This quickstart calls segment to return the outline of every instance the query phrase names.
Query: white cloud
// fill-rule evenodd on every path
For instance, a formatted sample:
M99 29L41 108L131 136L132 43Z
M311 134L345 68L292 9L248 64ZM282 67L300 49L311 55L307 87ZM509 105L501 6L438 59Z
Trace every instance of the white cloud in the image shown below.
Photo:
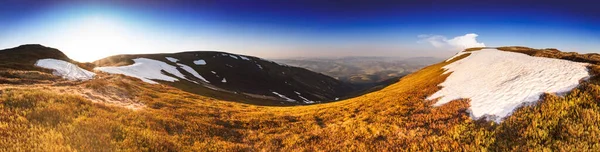
M458 36L451 39L448 39L447 37L440 35L419 35L420 41L417 42L422 43L428 43L437 48L450 49L455 50L455 49L459 50L463 50L467 48L476 47L485 47L485 44L477 41L476 38L478 35L474 33L470 33L462 36Z

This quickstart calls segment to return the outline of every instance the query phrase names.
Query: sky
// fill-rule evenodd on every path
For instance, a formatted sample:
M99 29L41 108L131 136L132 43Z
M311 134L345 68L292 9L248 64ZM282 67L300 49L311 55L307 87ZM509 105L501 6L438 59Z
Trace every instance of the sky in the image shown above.
M537 1L443 0L348 1L278 0L273 1L227 0L214 1L198 0L172 0L168 1L152 0L105 0L101 1L85 0L1 0L0 5L0 48L10 48L25 44L39 44L59 49L75 60L87 62L118 54L159 53L208 50L228 52L270 58L371 56L416 57L428 56L435 57L448 57L467 47L486 46L527 46L537 48L557 48L564 51L588 53L600 51L600 11L595 8L600 2L590 1Z

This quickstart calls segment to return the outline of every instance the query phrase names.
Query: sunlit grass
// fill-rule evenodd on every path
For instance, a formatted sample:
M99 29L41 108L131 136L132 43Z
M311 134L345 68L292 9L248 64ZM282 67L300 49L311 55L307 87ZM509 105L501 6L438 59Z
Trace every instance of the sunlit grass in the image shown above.
M37 89L4 89L0 95L0 148L11 151L216 151L432 151L484 151L531 150L538 151L551 149L562 150L591 150L599 148L600 134L599 128L600 112L600 79L594 77L564 97L546 95L537 105L521 108L499 125L481 120L475 121L468 116L468 100L456 100L439 107L430 106L436 101L423 100L428 96L439 90L438 84L446 78L442 66L470 55L465 54L450 61L433 65L402 78L399 82L378 91L343 101L306 106L282 107L257 106L217 100L188 93L167 86L146 84L138 80L124 78L114 79L110 77L79 84L95 90L109 92L125 92L147 106L143 109L135 111L99 103L92 103L83 97ZM600 68L593 66L590 71L596 75Z

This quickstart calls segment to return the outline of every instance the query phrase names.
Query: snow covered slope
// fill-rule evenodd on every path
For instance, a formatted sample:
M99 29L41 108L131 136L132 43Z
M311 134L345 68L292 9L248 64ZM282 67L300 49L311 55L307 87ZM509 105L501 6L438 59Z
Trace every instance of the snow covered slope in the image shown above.
M169 82L179 81L179 78L183 79L187 80L184 75L174 66L168 64L164 62L151 59L143 58L132 59L135 63L132 65L117 67L98 67L93 70L96 70L113 74L121 74L133 77L138 78L145 82L154 84L158 84L157 82L150 80L152 79L156 80L171 81ZM163 74L162 71L164 71L168 73L178 77L176 78Z
M62 60L54 59L39 59L35 64L35 66L54 70L53 73L54 75L63 77L64 78L70 80L87 80L92 79L95 75L95 73L86 70L79 67L78 66L68 62Z
M451 73L443 83L441 83L442 89L429 97L430 100L440 98L434 106L439 106L456 99L467 98L471 100L470 105L470 111L471 115L474 119L478 119L482 117L499 122L505 117L511 114L513 110L525 104L537 101L543 93L562 93L570 91L578 85L580 81L590 76L585 63L581 63L564 60L539 57L533 57L525 54L501 51L494 49L485 49L480 51L474 51L467 57L445 66L446 73Z

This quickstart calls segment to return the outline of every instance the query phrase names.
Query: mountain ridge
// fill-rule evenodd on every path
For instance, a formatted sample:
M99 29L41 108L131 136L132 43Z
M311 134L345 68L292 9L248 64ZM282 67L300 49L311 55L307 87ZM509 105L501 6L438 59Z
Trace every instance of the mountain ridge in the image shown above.
M170 71L183 75L176 76L171 73L162 70L158 71L159 75L166 74L165 77L173 77L179 80L173 82L165 81L160 81L160 83L181 89L189 92L226 100L262 105L300 105L334 101L351 95L355 90L351 85L345 84L327 76L307 70L280 64L260 58L215 51L188 51L176 53L142 54L114 55L91 63L79 63L69 58L59 50L39 45L24 45L1 51L2 57L14 57L3 61L8 64L5 69L29 70L40 71L44 78L48 78L57 71L35 66L37 61L43 59L57 59L72 63L89 71L93 71L103 66L114 67L124 67L134 64L133 58L147 58L157 61L166 66L172 66L176 69ZM11 79L5 81L14 81L14 72L4 74ZM174 62L167 59L175 57L182 60ZM204 62L203 65L196 65L195 60ZM22 58L15 60L19 56L29 57L25 60ZM204 56L204 60L195 58ZM18 82L11 82L16 84L23 81L19 80ZM68 69L66 66L60 69Z

